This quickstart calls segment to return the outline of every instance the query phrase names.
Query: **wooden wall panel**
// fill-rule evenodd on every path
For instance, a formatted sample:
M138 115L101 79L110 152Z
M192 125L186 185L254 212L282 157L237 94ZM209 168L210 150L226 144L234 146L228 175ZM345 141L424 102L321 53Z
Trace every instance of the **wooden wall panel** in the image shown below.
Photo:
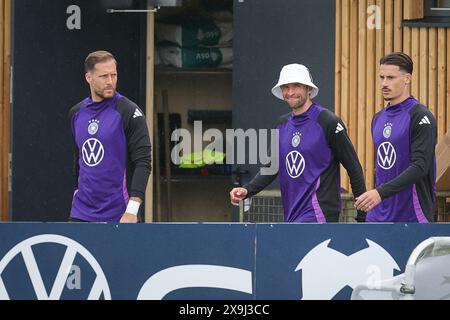
M342 8L341 12L342 16L341 39L342 43L341 54L341 92L340 97L341 103L340 115L344 123L348 126L349 100L349 86L350 84L349 73L350 39L350 0L342 0ZM344 172L341 165L341 185L348 190L349 181L348 177Z
M5 158L3 152L4 137L3 135L5 122L4 117L4 75L4 45L4 1L2 0L0 2L0 139L1 143L0 148L0 216L3 217L3 208L5 200L5 193L4 182L5 178L4 165Z
M403 52L407 54L411 57L412 57L412 51L411 38L412 40L411 28L409 28L405 27L404 29L403 27L403 43L402 41L403 48Z
M378 78L378 72L377 74L378 67L378 63L381 58L385 53L384 47L385 25L385 14L384 16L383 11L385 0L376 0L376 4L381 10L382 17L381 18L381 29L377 29L375 35L375 53L376 73L375 71L376 76L376 80L374 84L375 86L375 113L381 110L381 106L383 105L383 99L378 86L379 85Z
M351 0L350 4L350 47L349 54L350 52L349 67L349 98L348 119L346 123L350 139L354 142L355 146L357 144L358 118L358 57L358 46L352 46L351 44L358 42L358 0ZM351 190L348 187L347 190ZM344 176L347 177L346 173Z
M341 62L342 44L341 36L342 32L342 26L341 19L336 18L335 25L336 31L335 65L335 92L341 93L341 84L342 70L341 71L342 64ZM335 104L335 112L339 114L341 113L340 103L340 99L341 95L336 93L334 98ZM336 0L336 17L341 17L342 13L342 0Z
M365 83L367 70L365 63L358 66L357 93L358 96L357 101L357 128L356 141L354 141L360 161L364 163L366 158L366 144L365 129L367 126L366 105L366 87ZM359 16L358 27L359 32L358 35L358 43L361 44L357 47L358 51L358 61L364 61L367 54L367 31L366 16L367 0L359 0L358 5Z
M404 0L404 5L403 18L406 19L416 19L423 18L424 13L423 10L423 0Z
M376 40L376 36L377 30L372 28L367 28L367 38L366 51L367 55L364 62L364 58L359 64L365 64L367 69L365 86L366 84L366 119L364 128L366 144L365 151L365 157L366 161L364 163L360 160L363 168L366 180L366 185L369 186L373 185L374 181L373 173L374 163L374 152L370 127L371 127L371 120L375 112L375 96L378 91L376 87L377 83L376 70L376 58L375 54ZM368 6L375 5L375 0L368 0Z
M411 30L411 57L413 61L414 65L415 73L414 77L420 76L420 57L419 46L420 42L419 29L415 28ZM419 95L419 81L413 81L411 87L411 94L416 97L420 96Z
M9 144L10 136L10 72L11 50L10 28L11 22L11 0L0 0L0 142L1 140L0 149L0 220L5 222L8 218L8 197L9 193L8 180Z
M158 120L153 118L155 114L154 109L154 55L155 50L154 45L154 30L155 12L148 12L147 15L147 53L146 76L146 120L150 135L150 141L152 146L155 146L155 132L154 123ZM148 179L147 186L145 193L145 209L144 216L146 222L162 221L155 219L154 213L159 211L154 209L156 202L153 198L154 194L154 174L151 174ZM152 166L155 170L155 152L153 151L151 160ZM147 9L154 9L151 5Z
M429 49L428 42L428 28L419 28L419 39L420 37L419 44L419 68L416 68L415 76L415 80L414 82L419 84L419 96L415 96L425 105L428 105L428 77L429 77L428 58Z
M427 91L428 97L428 107L433 114L436 114L437 104L436 105L437 97L437 63L438 63L437 58L437 28L430 28L428 34L428 93Z
M358 47L350 45L349 74L350 77L349 82L349 111L348 120L347 124L350 138L356 142L357 136L356 134L357 130L357 120L358 108L357 104L358 100L358 82ZM353 28L353 26L358 26L358 0L351 0L350 21L351 28L350 31L350 43L354 43L358 42L358 34L359 28Z
M446 81L446 110L448 110L446 114L445 131L446 131L450 130L450 81ZM446 55L446 74L447 80L450 80L450 67L448 67L450 63L450 32L448 28L446 31L447 32L446 37L446 46L447 50Z
M398 52L404 50L402 43L403 43L403 29L402 24L403 20L401 15L397 13L402 12L403 8L403 2L401 1L394 1L394 9L393 13L394 17L394 51Z
M437 68L438 66L437 73L437 117L438 133L438 137L442 137L445 132L447 131L445 127L446 125L446 115L448 112L446 111L447 91L446 85L447 79L447 75L446 71L447 67L447 57L446 34L447 32L445 28L439 28L437 34L437 61L438 59Z
M394 33L394 0L385 0L385 4L384 17L385 20L384 27L385 34L384 39L384 51L385 53L393 51Z
M411 94L425 104L435 116L438 122L438 138L440 139L450 126L450 94L450 67L450 28L417 28L403 27L402 22L406 19L423 18L423 0L363 0L359 1L339 0L336 4L336 83L335 90L336 112L348 126L350 137L357 150L365 174L367 187L372 188L374 184L374 153L370 127L373 115L384 107L385 103L380 92L378 77L379 59L385 54L396 51L402 51L410 55L414 63L413 80L411 86ZM381 29L372 29L367 23L373 11L368 9L375 4L381 13ZM346 172L342 170L342 188L350 190Z

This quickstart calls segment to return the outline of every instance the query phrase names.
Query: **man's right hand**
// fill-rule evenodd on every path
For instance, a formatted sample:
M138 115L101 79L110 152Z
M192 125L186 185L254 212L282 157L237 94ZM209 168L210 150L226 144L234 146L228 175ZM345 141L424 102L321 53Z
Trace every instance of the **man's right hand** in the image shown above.
M236 188L233 188L230 192L230 200L233 205L239 205L239 201L244 200L246 197L248 193L248 190L244 188L240 187Z

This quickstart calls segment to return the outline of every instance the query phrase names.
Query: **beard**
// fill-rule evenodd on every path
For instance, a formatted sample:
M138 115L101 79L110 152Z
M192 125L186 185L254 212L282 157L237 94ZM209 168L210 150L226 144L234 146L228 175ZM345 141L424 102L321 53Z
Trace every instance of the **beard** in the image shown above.
M305 105L306 101L306 99L300 98L298 98L296 103L292 103L292 104L288 102L289 106L293 109L295 110L300 109Z
M103 99L105 99L112 98L114 95L116 91L115 88L108 88L100 91L101 90L96 90L95 93L97 96ZM104 93L108 91L112 92L110 93Z

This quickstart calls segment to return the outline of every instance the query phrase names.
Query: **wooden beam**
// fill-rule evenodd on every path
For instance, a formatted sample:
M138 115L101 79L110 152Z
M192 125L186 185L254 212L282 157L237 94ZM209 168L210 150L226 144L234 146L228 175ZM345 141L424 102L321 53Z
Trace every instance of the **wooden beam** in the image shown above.
M419 63L419 69L415 69L421 71L416 78L416 82L419 82L419 99L422 104L428 105L428 80L429 76L428 61L428 56L429 52L428 47L429 47L428 38L428 28L420 28L419 34L420 34L419 50L420 54Z
M353 144L357 146L358 110L359 112L358 103L358 35L359 31L358 20L358 0L351 0L350 15L350 38L349 83L349 93L348 116L348 122L347 124L350 138Z
M385 29L384 28L376 31L376 38L375 43L376 41L375 52L376 54L375 61L377 67L376 72L378 76L379 61L384 55L385 50L384 49L384 45ZM377 80L375 83L376 88L375 91L375 113L382 109L384 105L384 101L381 92L379 88L379 83ZM376 3L380 8L383 8L385 1L383 0L377 0ZM385 24L384 19L384 15L381 20L382 20L381 25L384 26Z
M407 27L406 26L403 30L403 52L412 57L411 40L412 35L411 28Z
M364 168L366 160L366 155L365 151L366 147L366 137L365 132L370 129L370 123L366 116L366 111L367 107L366 102L366 77L367 59L366 55L367 51L367 31L366 16L367 0L359 0L358 5L359 16L358 51L358 67L357 92L358 96L357 101L358 114L357 119L357 141L356 147L359 160Z
M438 140L445 134L446 130L446 93L447 71L447 61L446 59L447 55L446 34L447 32L445 28L439 28L438 31L437 47L438 63L438 73L437 96L437 116Z
M435 116L437 118L437 111L438 81L438 77L437 72L438 64L437 41L437 28L430 28L428 38L428 81L428 105L427 105L429 109Z
M447 131L450 124L450 81L446 81L446 111L447 109L446 118L446 127ZM450 80L450 67L447 66L450 64L450 33L447 28L446 42L447 50L446 55L447 75L447 80Z
M385 4L384 17L385 21L384 26L385 33L384 38L384 53L387 54L393 52L394 46L394 0L385 0Z
M424 12L423 7L424 9L424 4L423 0L404 0L404 19L408 20L411 19L419 19L424 18Z
M371 130L371 124L372 118L375 112L375 91L378 95L377 85L378 83L377 70L378 70L375 53L376 47L376 29L367 29L367 40L366 47L367 59L366 63L367 67L366 74L366 127L365 134L366 146L365 150L366 158L365 164L363 164L365 171L366 184L369 189L374 187L374 151ZM375 0L368 0L368 5L375 5Z
M350 0L342 0L342 32L341 36L342 42L341 71L342 69L341 78L341 112L340 114L341 118L346 125L348 125L349 88L350 68L350 24L350 7L351 3ZM348 177L345 171L341 165L341 186L348 190L348 186L349 182Z
M421 80L420 77L420 40L419 29L417 28L412 28L411 31L411 57L413 61L415 70L413 80L411 86L411 93L414 97L419 98L419 84Z
M1 45L2 56L0 61L3 69L0 75L2 79L2 85L0 85L0 89L2 92L0 100L2 104L0 108L0 114L2 114L0 121L0 136L2 142L0 150L0 162L1 166L0 179L1 188L0 189L0 208L1 220L4 221L9 220L9 184L10 186L8 167L9 169L10 132L10 90L11 86L10 79L11 51L11 0L3 0L2 3L3 7L3 11L0 15L3 21L3 24L0 28L0 33L2 33L2 40L0 40Z
M154 110L154 13L150 11L147 15L147 40L146 57L147 55L146 64L146 119L152 146L154 146L154 119L155 115ZM145 222L153 222L154 218L153 217L154 208L153 203L153 171L152 169L148 182L145 194ZM153 148L152 153L152 167L154 167L154 157L155 151ZM153 9L150 5L149 9Z
M403 50L403 28L402 24L403 18L403 0L394 0L394 47L393 49L395 52L399 52Z
M336 114L340 116L341 110L341 105L340 101L341 91L341 67L342 45L342 40L341 36L342 30L342 0L336 0L336 8L335 29L336 27L335 34L336 43L335 46L335 96L334 100L335 104L334 109Z
M5 126L5 122L6 120L4 116L5 111L4 96L4 60L5 46L4 35L5 31L4 14L4 1L0 0L0 140L2 143L0 146L0 217L3 222L4 218L5 209L4 207L7 196L7 186L5 189L5 181L7 184L7 168L4 167L5 162L7 161L7 157L4 153L3 146L6 141L4 136Z

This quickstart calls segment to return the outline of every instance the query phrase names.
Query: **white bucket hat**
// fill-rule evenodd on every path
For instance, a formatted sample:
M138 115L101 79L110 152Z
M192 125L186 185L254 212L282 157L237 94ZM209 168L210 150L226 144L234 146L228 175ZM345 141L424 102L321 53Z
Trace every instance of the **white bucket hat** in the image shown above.
M306 85L312 88L312 91L310 97L311 99L318 95L319 89L312 81L313 81L308 68L303 65L299 64L290 64L284 66L281 71L278 82L271 90L274 95L279 99L284 100L280 86L291 83L298 83Z

